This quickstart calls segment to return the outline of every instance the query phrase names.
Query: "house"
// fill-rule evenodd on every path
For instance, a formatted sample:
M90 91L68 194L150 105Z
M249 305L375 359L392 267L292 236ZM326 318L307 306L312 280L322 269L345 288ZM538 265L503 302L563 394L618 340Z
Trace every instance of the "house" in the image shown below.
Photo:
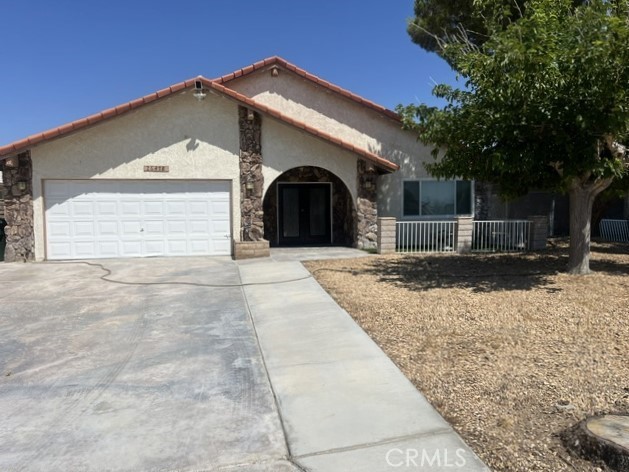
M474 214L474 185L466 181L436 181L427 174L422 163L431 159L430 149L419 143L413 133L402 130L398 114L326 81L278 57L272 57L213 80L199 76L119 106L0 147L4 179L7 228L6 260L84 259L116 257L207 255L234 255L239 249L264 252L265 247L291 245L341 245L373 249L377 240L377 216L393 216L399 219L440 218Z

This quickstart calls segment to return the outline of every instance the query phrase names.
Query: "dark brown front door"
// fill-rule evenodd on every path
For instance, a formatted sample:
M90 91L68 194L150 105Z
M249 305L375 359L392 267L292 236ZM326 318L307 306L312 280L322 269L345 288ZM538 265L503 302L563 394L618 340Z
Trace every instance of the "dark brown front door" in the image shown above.
M279 235L279 245L316 245L331 244L331 184L307 183L294 184L290 183L278 183Z

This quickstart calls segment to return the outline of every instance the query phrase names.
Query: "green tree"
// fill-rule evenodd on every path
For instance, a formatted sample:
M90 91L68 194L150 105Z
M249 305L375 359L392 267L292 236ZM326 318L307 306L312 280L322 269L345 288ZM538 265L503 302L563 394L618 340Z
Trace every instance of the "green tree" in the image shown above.
M441 45L455 38L460 38L463 34L471 44L479 46L485 42L496 28L504 29L509 24L519 19L524 15L528 3L527 0L414 0L414 17L408 21L407 31L413 42L429 52L442 53ZM587 2L587 0L571 0L573 9ZM623 0L608 0L607 4L613 7L622 4Z
M438 159L426 167L433 175L443 178L461 177L497 183L505 196L522 195L532 188L568 192L570 199L570 244L568 269L570 273L584 274L589 272L590 242L590 223L593 200L615 182L627 180L629 172L629 153L624 145L629 137L629 0L611 3L604 0L593 0L575 8L571 0L530 0L522 17L506 26L488 25L490 37L480 45L460 37L439 42L442 53L465 81L465 88L457 89L444 85L436 86L433 93L448 102L443 109L418 105L400 107L406 126L417 130L422 141L435 146L432 154Z
M519 18L525 9L524 0L502 0L481 4L474 0L415 0L414 7L414 17L409 21L407 30L413 42L430 52L441 53L441 43L460 36L464 32L469 41L476 45L480 45L486 41L490 34L487 27L487 17L498 19L498 24L506 25L513 19Z

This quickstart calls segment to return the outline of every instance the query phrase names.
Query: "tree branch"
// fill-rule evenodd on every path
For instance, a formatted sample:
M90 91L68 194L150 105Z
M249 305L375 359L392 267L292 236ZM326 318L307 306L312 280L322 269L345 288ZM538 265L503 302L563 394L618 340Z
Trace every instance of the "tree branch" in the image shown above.
M589 188L593 196L595 196L599 194L610 186L614 180L612 176L608 178L598 178L591 184Z
M523 12L518 3L517 0L514 0L513 2L515 5L517 10L518 10L520 17L521 18L525 17L524 16Z

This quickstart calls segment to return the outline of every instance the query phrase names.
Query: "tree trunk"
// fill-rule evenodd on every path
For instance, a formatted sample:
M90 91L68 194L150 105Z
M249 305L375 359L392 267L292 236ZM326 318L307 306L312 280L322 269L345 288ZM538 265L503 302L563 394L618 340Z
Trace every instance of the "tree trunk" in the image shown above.
M592 461L604 461L611 469L619 471L629 471L629 446L626 435L629 430L629 416L620 414L596 416L585 419L575 426L563 432L562 437L566 445L580 456Z
M573 274L583 275L590 273L590 253L591 221L593 202L596 195L591 188L585 188L581 185L575 185L570 191L569 195L570 199L570 241L569 250L568 273Z

